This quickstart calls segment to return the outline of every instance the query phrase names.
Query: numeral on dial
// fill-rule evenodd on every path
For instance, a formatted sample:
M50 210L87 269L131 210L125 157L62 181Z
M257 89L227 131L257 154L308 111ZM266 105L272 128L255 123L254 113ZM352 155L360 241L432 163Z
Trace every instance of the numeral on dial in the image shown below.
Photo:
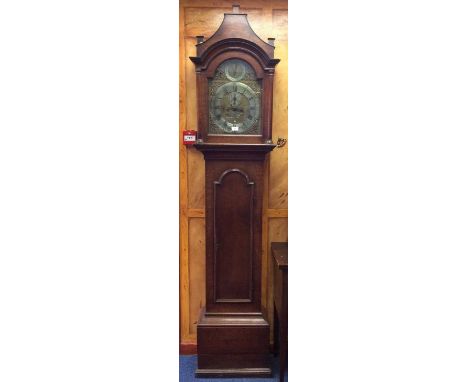
M219 129L225 133L241 133L248 132L258 121L260 106L258 96L255 91L246 84L242 82L228 82L217 87L211 99L211 120Z

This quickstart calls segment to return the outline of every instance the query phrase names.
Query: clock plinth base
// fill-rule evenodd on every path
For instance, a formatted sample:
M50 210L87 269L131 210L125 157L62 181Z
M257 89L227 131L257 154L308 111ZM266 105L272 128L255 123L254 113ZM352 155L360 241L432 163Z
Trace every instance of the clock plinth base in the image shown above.
M196 372L196 377L271 377L269 350L269 324L261 314L211 315L206 313L204 308L201 312L197 328L198 368Z

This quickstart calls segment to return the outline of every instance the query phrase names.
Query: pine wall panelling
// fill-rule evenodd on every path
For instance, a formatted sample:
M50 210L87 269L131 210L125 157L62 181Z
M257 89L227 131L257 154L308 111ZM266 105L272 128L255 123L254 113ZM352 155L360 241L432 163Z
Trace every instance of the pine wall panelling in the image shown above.
M223 18L223 14L232 10L233 1L181 0L179 15L179 129L180 241L180 333L181 351L192 352L196 349L196 325L200 308L205 304L205 265L204 162L202 154L196 150L182 145L182 131L188 129L196 129L196 94L194 65L188 57L195 54L196 35L204 35L207 39L217 30ZM278 137L287 138L288 126L288 56L287 1L279 0L251 0L241 3L241 12L246 12L252 27L261 38L266 41L268 37L276 37L275 57L282 59L276 68L274 88L273 121L273 139L275 143ZM287 233L288 181L288 143L284 147L273 150L266 164L267 170L263 219L262 224L265 234L262 246L263 265L262 272L262 304L271 323L273 317L271 280L270 243L274 241L286 241L288 237Z

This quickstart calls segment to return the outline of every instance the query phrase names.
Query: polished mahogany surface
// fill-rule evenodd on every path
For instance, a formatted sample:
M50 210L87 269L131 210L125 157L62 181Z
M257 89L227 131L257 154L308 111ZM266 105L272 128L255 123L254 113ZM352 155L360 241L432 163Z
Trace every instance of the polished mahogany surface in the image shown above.
M197 376L270 376L271 372L268 358L269 350L269 327L261 308L262 215L265 161L268 154L275 146L271 141L271 122L274 69L279 60L274 59L274 47L271 40L264 42L257 36L248 23L246 14L239 13L238 7L234 7L233 13L225 14L224 20L217 32L205 41L203 37L198 37L197 56L190 59L196 64L197 82L197 107L198 139L194 147L204 154L205 167L206 265L206 306L201 311L197 326L198 358ZM254 71L257 79L261 84L261 127L258 135L225 134L209 135L209 101L213 94L209 95L209 83L219 66L231 59L244 60Z

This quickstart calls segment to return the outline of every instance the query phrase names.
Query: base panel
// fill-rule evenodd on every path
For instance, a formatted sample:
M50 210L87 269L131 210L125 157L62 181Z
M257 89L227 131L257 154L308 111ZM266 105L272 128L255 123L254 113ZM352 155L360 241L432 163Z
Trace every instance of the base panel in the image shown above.
M250 376L263 377L271 377L271 367L269 353L269 323L260 315L207 315L202 311L197 327L197 334L198 368L196 372L197 377L205 376L218 377L246 377Z

